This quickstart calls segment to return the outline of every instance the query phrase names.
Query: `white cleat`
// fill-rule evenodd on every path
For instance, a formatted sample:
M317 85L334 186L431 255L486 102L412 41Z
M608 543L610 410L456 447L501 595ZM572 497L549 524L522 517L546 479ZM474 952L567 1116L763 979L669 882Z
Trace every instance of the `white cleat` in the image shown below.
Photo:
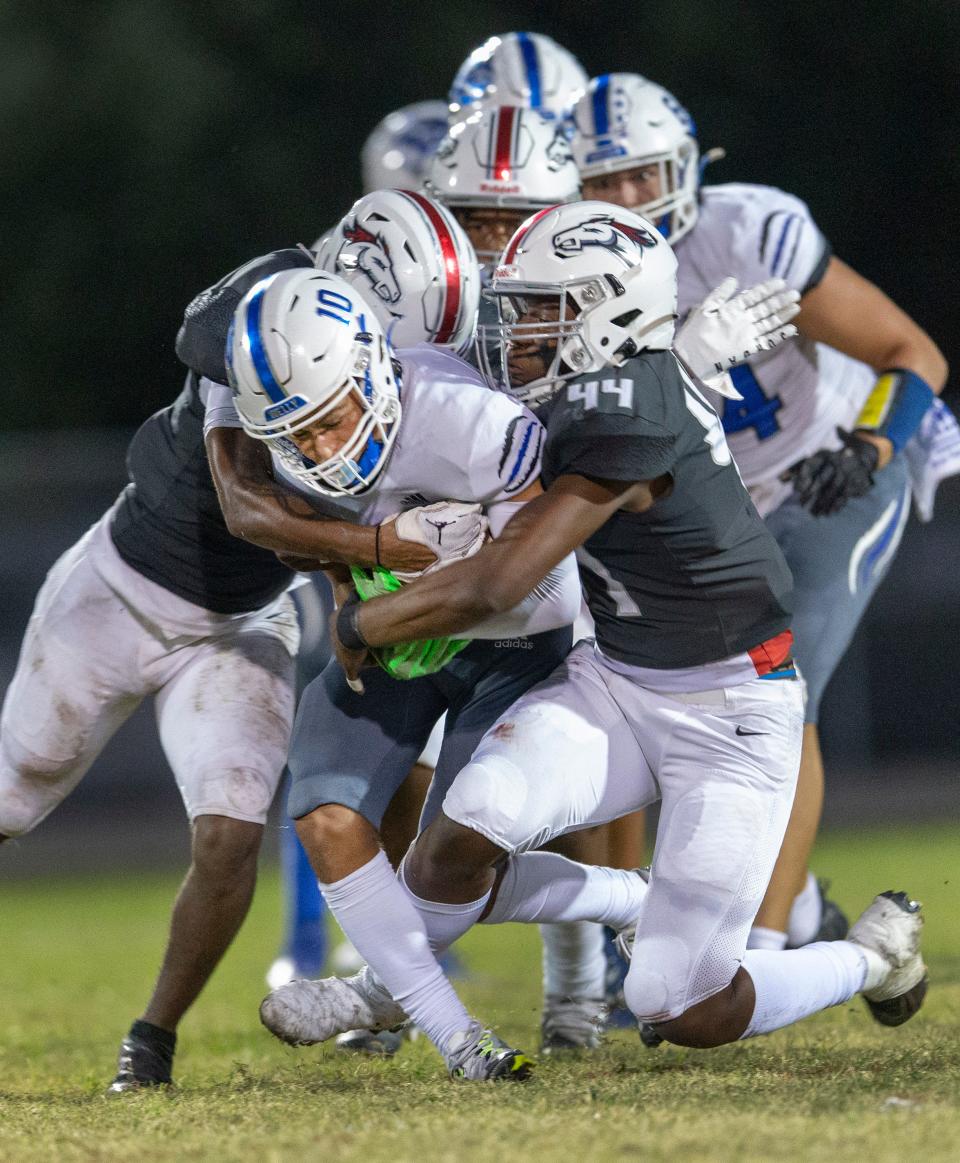
M901 892L887 891L878 895L850 929L847 939L875 955L887 968L880 967L879 975L870 969L863 997L874 1019L885 1026L898 1026L910 1019L921 1007L928 985L926 970L919 947L923 921L920 904ZM876 965L872 957L867 961Z
M369 969L365 968L350 978L329 978L318 980L296 980L274 991L265 998L260 1007L261 1023L279 1039L291 1045L308 1045L323 1042L338 1034L359 1029L376 1031L395 1027L406 1021L406 1014L381 987L372 980Z

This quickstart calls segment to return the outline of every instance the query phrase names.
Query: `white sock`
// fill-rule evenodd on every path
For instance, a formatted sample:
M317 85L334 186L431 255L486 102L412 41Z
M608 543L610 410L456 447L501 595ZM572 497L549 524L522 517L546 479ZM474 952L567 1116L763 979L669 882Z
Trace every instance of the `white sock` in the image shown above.
M787 933L755 925L751 929L748 936L747 949L761 949L779 951L786 948L787 940Z
M566 922L540 925L540 931L543 943L543 963L544 995L594 999L603 997L605 992L606 959L604 951L604 935L602 926L591 922Z
M765 950L748 950L742 963L753 982L756 993L754 1012L742 1039L769 1032L791 1024L807 1016L848 1000L864 987L868 965L862 948L848 941L815 942L801 949L776 952Z
M493 906L484 923L525 922L592 921L620 929L635 921L647 891L647 885L637 871L583 865L554 853L544 852L529 852L510 857Z
M443 972L430 948L421 918L382 850L365 865L337 882L320 886L327 904L346 935L395 1000L443 1052L450 1037L469 1027L471 1019Z
M791 948L799 948L815 940L822 921L822 903L817 881L814 875L808 871L804 887L794 899L790 910L787 927L787 942Z
M410 888L405 879L405 865L402 861L398 873L398 878L406 894L420 916L428 937L430 948L435 954L441 954L475 924L489 901L489 891L476 901L461 903L448 903L428 901L416 895Z

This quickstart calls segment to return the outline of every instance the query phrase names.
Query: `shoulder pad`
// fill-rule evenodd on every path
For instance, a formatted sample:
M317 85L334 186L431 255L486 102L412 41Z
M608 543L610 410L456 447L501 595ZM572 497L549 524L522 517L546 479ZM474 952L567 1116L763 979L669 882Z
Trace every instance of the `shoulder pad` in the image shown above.
M187 367L201 375L220 383L227 383L224 355L227 335L235 309L247 291L263 278L283 270L313 266L313 261L304 251L288 247L254 259L238 268L195 297L187 307L176 341L176 355Z

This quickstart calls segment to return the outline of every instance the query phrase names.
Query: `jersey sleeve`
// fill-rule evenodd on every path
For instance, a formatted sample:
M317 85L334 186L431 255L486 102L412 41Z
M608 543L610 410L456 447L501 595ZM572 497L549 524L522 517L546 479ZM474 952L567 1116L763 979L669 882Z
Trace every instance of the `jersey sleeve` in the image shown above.
M201 378L199 386L201 399L205 407L203 431L205 436L212 429L220 427L242 428L242 424L236 409L232 389L205 378Z
M529 410L505 393L484 389L486 395L475 419L467 469L471 495L484 504L512 500L539 478L545 435L543 426Z
M743 287L777 277L782 278L789 286L803 294L815 287L822 279L831 254L830 245L814 221L807 205L800 199L772 187L749 187L749 195L742 203L742 214L733 238L733 244L737 251L737 274Z
M224 385L227 381L224 355L228 330L236 308L247 291L262 279L279 271L300 267L313 267L313 260L309 253L295 248L288 248L251 260L196 296L187 307L176 341L176 355L186 366L200 375Z

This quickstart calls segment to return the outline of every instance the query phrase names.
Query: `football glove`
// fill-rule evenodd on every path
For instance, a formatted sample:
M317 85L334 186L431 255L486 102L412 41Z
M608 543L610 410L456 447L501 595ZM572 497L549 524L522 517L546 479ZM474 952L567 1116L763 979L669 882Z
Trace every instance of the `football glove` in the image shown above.
M451 659L468 645L470 639L434 638L374 648L370 652L382 668L395 679L415 679L442 669ZM351 566L351 572L357 593L362 601L396 591L402 584L395 573L381 566L370 568Z
M693 308L675 337L674 348L690 369L712 389L729 398L742 399L726 374L728 369L755 354L770 350L797 334L797 328L789 322L799 313L799 292L788 288L782 279L773 279L749 288L736 295L737 279L730 277L717 287L697 306Z
M395 522L395 532L401 540L414 541L424 545L439 559L422 571L393 571L396 578L403 582L471 556L481 548L487 536L489 524L480 504L451 501L441 501L429 505L405 511L387 518L384 523Z
M874 476L879 458L879 450L874 444L838 427L836 432L845 446L838 450L823 449L791 466L783 475L783 479L792 480L795 492L801 504L815 516L828 516L841 510L851 499L865 495L874 484Z

